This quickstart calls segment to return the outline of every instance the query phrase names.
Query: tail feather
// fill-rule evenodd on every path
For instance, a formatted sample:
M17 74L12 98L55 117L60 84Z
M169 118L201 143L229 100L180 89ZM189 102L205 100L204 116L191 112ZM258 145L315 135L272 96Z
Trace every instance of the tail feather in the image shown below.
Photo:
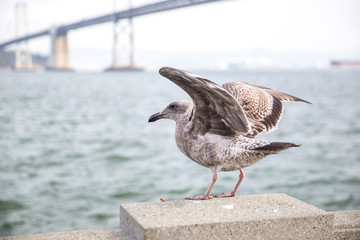
M302 146L294 143L280 142L271 142L270 144L262 146L262 147L255 148L254 150L258 150L273 151L280 151L293 147L298 147Z

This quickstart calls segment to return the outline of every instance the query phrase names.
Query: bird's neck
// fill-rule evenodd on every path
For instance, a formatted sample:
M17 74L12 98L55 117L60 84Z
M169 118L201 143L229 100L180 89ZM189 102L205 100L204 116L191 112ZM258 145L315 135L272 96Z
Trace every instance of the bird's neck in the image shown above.
M189 130L191 129L191 124L192 124L190 120L191 114L191 110L189 113L183 114L181 118L176 121L175 139L178 147L184 154L190 158L191 158L190 153L186 150L189 149L189 144L191 144L191 141L189 141L191 138L189 134Z
M191 111L188 111L186 112L180 116L178 117L180 118L176 119L176 130L178 133L179 129L181 132L189 122L190 120L191 115Z

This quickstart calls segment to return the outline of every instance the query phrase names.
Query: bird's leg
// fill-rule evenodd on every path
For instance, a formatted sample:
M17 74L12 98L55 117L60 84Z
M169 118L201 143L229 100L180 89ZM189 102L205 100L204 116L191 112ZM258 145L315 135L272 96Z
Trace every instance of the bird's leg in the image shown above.
M214 185L217 180L217 173L215 169L212 169L212 174L213 174L212 178L212 182L204 196L188 197L184 199L188 200L207 200L213 198L210 195L212 189Z
M241 168L240 171L239 179L234 189L229 193L225 194L221 194L215 197L217 198L230 197L234 197L236 194L236 192L241 183L245 176L245 174Z

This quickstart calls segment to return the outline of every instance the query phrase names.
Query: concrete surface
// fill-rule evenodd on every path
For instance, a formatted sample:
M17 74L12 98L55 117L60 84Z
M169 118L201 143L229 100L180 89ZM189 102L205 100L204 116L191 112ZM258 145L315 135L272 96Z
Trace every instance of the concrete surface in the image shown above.
M186 200L146 203L132 203L120 205L120 222L121 226L127 229L138 239L259 239L332 239L333 214L329 213L284 194L262 194L256 195L238 196L234 198L215 199L204 201L194 201Z
M117 240L154 239L315 239L360 240L360 210L327 212L293 198L284 194L264 194L261 195L238 196L234 198L214 199L206 201L197 201L183 200L159 202L137 203L124 204L120 206L120 214L121 228L111 229L77 231L0 237L0 240L48 240L63 239L70 240L74 239L95 240L113 239Z
M360 238L360 210L351 210L347 211L342 211L330 212L334 214L334 224L333 229L334 235L334 239L339 240L359 240Z
M107 240L111 239L118 240L130 240L134 239L130 237L127 232L123 229L117 228L119 229L113 229L93 230L73 231L67 232L51 233L39 234L25 235L6 237L0 237L0 240Z

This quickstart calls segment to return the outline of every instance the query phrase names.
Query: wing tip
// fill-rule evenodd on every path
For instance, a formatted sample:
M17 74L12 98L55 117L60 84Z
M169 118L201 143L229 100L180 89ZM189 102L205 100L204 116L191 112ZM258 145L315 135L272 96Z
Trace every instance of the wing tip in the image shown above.
M186 76L199 77L187 71L171 67L166 66L159 68L159 74L169 79L179 77L185 78L183 77Z
M295 101L302 102L313 105L314 104L306 100L296 97L294 97L295 99L294 98Z
M165 66L161 67L159 70L159 74L165 77L166 77L166 76L168 73L172 68Z

